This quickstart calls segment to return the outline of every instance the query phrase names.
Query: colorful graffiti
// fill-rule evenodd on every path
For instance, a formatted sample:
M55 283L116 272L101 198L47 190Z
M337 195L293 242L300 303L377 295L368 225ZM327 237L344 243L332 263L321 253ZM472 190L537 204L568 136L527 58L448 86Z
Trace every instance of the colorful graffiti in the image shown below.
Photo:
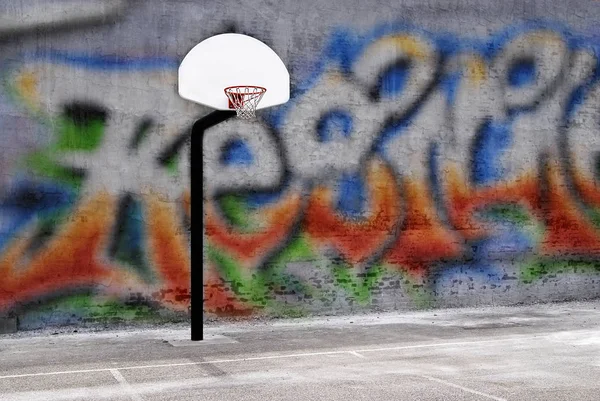
M206 270L206 310L218 315L291 314L404 304L435 305L445 284L466 275L479 292L489 291L507 279L525 293L528 285L554 274L599 274L600 232L598 178L600 87L598 76L598 42L550 24L518 26L480 40L425 31L390 23L367 32L335 31L308 79L296 85L291 101L251 123L233 118L204 131ZM140 59L83 55L55 51L26 56L5 67L3 86L16 110L39 124L52 139L25 157L0 206L3 228L0 237L0 310L36 308L53 303L55 312L66 309L61 300L69 297L89 308L80 318L90 317L91 305L110 305L115 317L130 316L128 305L142 318L161 310L185 312L189 304L189 152L186 140L191 123L206 111L176 97L176 59ZM517 275L506 274L508 264Z

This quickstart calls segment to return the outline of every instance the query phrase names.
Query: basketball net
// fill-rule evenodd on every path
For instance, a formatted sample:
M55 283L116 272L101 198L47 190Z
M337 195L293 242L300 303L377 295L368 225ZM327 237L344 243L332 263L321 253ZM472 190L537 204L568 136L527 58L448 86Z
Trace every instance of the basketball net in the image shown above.
M256 108L266 91L266 88L255 86L234 86L223 89L229 100L229 107L236 110L237 116L242 119L251 120L256 118L255 114Z

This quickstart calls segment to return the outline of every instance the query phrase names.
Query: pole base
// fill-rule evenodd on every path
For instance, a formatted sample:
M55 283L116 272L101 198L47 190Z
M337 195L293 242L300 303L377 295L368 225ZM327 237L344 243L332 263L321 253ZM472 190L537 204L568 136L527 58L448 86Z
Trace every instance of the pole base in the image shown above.
M239 342L227 336L216 334L206 334L203 340L199 341L182 339L163 339L171 345L175 347L188 347L209 345L218 344L230 344Z

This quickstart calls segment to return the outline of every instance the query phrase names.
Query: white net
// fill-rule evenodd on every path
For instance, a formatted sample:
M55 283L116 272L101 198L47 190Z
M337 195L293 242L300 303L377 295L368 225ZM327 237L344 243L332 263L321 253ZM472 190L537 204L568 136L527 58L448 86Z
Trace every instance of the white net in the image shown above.
M266 88L255 86L232 86L224 89L225 93L229 99L231 105L236 111L238 117L244 119L250 120L255 118L255 114L256 108L266 91Z

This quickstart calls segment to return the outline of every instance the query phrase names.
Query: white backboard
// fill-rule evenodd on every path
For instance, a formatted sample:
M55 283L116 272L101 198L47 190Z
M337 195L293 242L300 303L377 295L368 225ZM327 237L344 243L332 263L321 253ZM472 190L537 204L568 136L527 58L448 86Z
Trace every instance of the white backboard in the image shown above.
M180 65L178 74L179 78L178 91L182 98L220 110L230 110L228 99L224 92L224 88L231 86L245 85L260 86L268 89L256 109L266 108L285 103L289 100L290 80L286 66L276 53L268 46L255 38L240 34L229 33L213 36L196 45L186 56Z

